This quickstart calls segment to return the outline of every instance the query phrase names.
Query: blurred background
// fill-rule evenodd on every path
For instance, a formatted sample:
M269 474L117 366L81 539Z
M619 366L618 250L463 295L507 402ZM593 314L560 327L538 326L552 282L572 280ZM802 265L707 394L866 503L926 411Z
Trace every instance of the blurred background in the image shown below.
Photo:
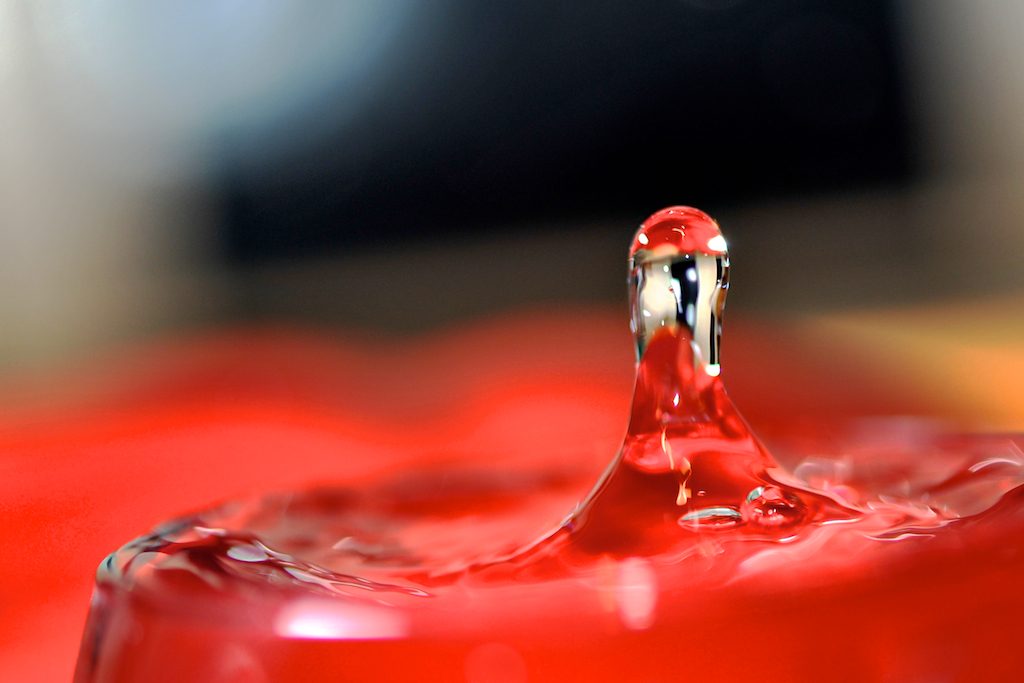
M400 333L532 304L590 302L624 305L624 247L639 221L663 205L682 203L702 207L722 222L732 248L735 277L729 310L771 316L1018 292L1024 287L1024 42L1024 5L996 0L679 0L500 4L445 0L133 3L4 0L0 5L0 370L7 375L155 334L229 323L272 320Z

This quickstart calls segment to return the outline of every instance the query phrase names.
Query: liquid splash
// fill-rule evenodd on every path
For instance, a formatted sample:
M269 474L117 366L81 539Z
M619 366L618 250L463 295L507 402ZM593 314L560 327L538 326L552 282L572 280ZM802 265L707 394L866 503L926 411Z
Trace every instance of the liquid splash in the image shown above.
M912 439L847 440L790 458L791 470L782 467L751 431L725 392L719 346L730 262L725 241L714 220L694 208L674 207L656 213L641 226L630 249L631 325L636 338L637 368L633 402L623 445L603 477L580 503L581 482L563 472L423 471L353 489L327 487L230 503L164 525L113 554L98 570L97 591L76 674L78 682L145 680L174 671L177 680L221 680L225 651L244 653L243 680L307 680L310 668L344 667L350 680L458 680L488 666L487 652L518 663L497 669L535 672L543 680L732 680L774 674L784 680L848 680L831 668L840 660L828 642L806 629L823 610L844 610L840 632L863 629L851 647L879 648L879 639L895 639L903 649L849 668L852 681L941 675L937 680L964 680L1014 659L986 660L985 649L1022 631L1007 618L1006 605L1024 605L1017 578L1024 569L1024 454L1021 437L1000 435L952 435L920 429ZM987 620L984 628L931 630L913 612L931 613L942 595L947 617ZM996 581L1005 605L960 598L979 580ZM804 653L796 665L772 657L783 645ZM866 608L895 610L901 620L882 622ZM925 570L937 584L921 593L915 583ZM310 649L308 642L327 640L334 649ZM370 647L370 643L393 642L394 651ZM427 672L413 664L418 658L434 663ZM887 425L875 424L866 432L885 435ZM960 659L950 664L951 640Z
M673 207L651 215L636 234L630 252L631 327L636 339L637 371L629 425L620 453L605 479L574 516L575 546L612 554L656 554L692 540L692 534L715 530L780 538L792 536L798 526L854 518L858 515L822 492L814 492L784 477L775 461L751 431L724 391L720 358L721 324L728 284L729 261L726 243L716 223L704 213L688 207Z

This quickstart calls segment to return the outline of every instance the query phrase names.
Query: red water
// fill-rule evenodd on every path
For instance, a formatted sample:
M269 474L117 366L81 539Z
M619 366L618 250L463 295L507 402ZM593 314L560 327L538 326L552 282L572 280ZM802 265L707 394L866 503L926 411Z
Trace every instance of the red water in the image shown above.
M1016 680L1024 655L1018 653L1024 600L1024 440L1010 435L949 435L909 418L866 424L854 422L825 440L798 428L799 415L774 445L787 466L783 468L750 431L726 394L721 377L683 324L658 324L641 343L633 407L622 449L597 487L564 468L511 473L490 468L420 471L350 489L330 486L228 504L165 525L113 554L101 567L76 673L78 683L126 681L638 681L947 681ZM643 225L632 254L657 263L684 255L720 256L714 222L692 209L674 208L655 215Z

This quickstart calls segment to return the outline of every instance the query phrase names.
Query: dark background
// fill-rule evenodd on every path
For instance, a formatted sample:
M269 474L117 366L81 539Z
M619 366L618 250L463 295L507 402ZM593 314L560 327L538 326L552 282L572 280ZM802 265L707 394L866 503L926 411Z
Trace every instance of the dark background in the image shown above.
M338 116L352 96L351 88L325 88L298 111L263 131L282 150L269 157L252 154L252 136L227 133L218 138L225 161L218 190L221 258L239 265L339 252L345 248L494 232L536 232L541 224L618 219L631 227L666 203L686 203L712 210L785 197L906 183L913 175L910 135L892 2L880 0L839 1L545 2L537 0L503 3L448 0L415 6L388 43L400 47L379 60L373 80L361 86L366 102L355 116Z

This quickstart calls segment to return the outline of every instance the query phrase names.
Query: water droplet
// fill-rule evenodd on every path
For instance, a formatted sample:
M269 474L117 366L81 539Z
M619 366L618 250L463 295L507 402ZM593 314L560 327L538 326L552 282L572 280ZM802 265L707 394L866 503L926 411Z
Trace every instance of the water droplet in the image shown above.
M748 495L741 507L741 515L744 522L765 527L778 527L787 526L798 523L803 519L805 512L804 506L777 486L769 485L755 487Z
M695 208L683 206L673 206L661 210L650 216L639 228L630 252L630 257L635 259L640 250L646 250L658 257L686 254L726 255L726 243L716 222L705 213Z
M715 506L692 511L682 516L678 522L680 526L694 530L710 530L731 528L743 521L743 517L737 509L727 506Z
M686 331L694 346L694 365L698 368L715 368L712 377L717 375L720 338L720 321L728 283L728 255L725 241L715 221L701 211L687 207L671 207L652 215L640 228L630 250L633 317L633 327L637 340L638 357L642 357L656 335Z
M227 551L227 556L238 561L245 562L262 562L268 560L269 556L260 548L250 545L239 545L230 547Z

